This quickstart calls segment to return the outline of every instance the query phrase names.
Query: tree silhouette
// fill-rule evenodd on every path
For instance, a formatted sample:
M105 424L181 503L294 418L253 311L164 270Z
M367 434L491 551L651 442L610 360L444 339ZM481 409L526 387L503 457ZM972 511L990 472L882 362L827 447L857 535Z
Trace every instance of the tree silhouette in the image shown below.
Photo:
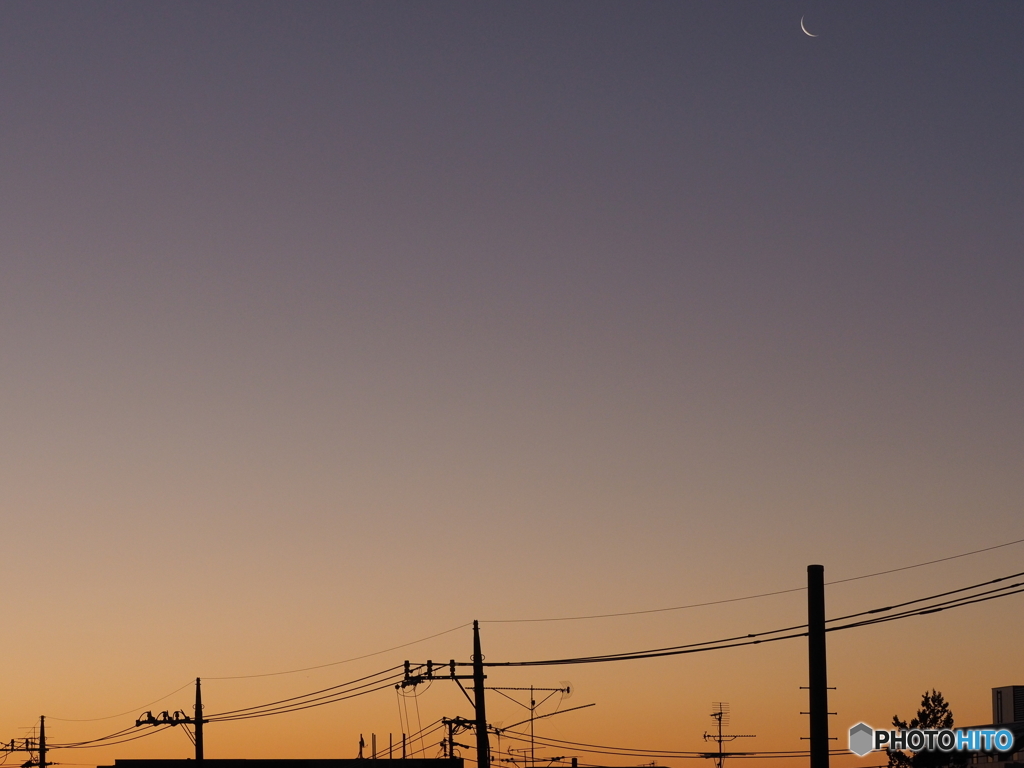
M902 731L913 729L952 729L954 724L953 714L948 703L940 692L932 688L930 694L927 690L922 696L921 706L914 718L907 722L894 715L892 723L893 727ZM888 768L940 768L944 767L959 768L967 764L967 756L959 752L924 751L908 753L887 748Z

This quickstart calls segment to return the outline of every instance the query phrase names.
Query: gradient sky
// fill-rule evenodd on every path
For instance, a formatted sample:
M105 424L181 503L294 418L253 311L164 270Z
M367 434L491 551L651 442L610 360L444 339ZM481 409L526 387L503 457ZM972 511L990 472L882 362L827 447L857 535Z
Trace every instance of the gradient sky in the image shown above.
M216 680L325 664L406 643L471 622L645 610L802 586L807 563L823 563L831 581L1024 538L1024 56L1022 3L500 3L8 2L0 4L0 570L6 631L0 644L0 741L23 736L43 713L56 740L88 739L129 726L145 704L202 675L210 710L247 706L354 678L405 660L469 658L469 629L349 665L267 678ZM589 710L548 720L539 732L561 739L699 751L712 701L731 701L735 731L759 734L750 749L802 748L806 645L790 643L634 664L494 673L494 684L554 686L569 678ZM945 691L959 723L988 721L990 687L1024 683L1022 598L829 636L834 729L912 714L925 688ZM543 624L483 624L485 653L494 660L615 652L768 629L804 620L803 593L643 617ZM207 757L353 757L358 734L401 732L395 697L389 695L207 730ZM1021 570L1021 546L828 589L829 615L873 607ZM107 750L54 753L62 764L190 755L185 736L172 732ZM468 713L459 691L438 683L420 697L423 720ZM492 721L519 720L514 704L493 703ZM153 709L191 707L187 687Z

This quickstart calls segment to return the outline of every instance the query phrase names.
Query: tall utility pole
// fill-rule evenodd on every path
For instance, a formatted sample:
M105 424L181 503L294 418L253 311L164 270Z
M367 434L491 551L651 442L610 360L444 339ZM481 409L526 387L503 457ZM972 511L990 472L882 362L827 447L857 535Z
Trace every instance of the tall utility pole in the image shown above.
M203 714L203 708L201 694L201 680L197 676L196 683L195 716L194 720L195 736L195 743L196 761L204 761L203 726L204 721Z
M825 623L824 570L822 565L809 565L807 569L808 579L808 633L810 749L810 768L829 768L828 700Z
M14 739L7 743L0 742L0 753L6 753L1 762L5 762L10 754L14 752L24 752L29 753L29 760L23 764L22 768L45 768L56 764L47 762L46 758L47 754L45 727L45 716L40 716L38 736L23 738L20 742ZM37 753L38 761L31 759L31 753Z
M481 650L478 620L473 620L473 653L472 660L473 666L474 700L476 720L477 768L490 768L489 745L485 707L484 685L483 656Z

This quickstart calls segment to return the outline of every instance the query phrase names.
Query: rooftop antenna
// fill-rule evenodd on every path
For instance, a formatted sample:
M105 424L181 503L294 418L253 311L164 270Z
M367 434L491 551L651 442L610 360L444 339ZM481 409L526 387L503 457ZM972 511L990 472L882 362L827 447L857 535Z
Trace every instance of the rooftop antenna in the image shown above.
M724 753L723 744L739 738L753 738L757 735L745 734L723 734L723 726L729 725L730 713L730 707L728 702L712 702L713 710L709 716L715 721L714 730L710 733L706 731L703 735L704 740L717 743L719 750L715 753L705 753L703 757L715 759L715 768L723 768L725 757L733 753Z

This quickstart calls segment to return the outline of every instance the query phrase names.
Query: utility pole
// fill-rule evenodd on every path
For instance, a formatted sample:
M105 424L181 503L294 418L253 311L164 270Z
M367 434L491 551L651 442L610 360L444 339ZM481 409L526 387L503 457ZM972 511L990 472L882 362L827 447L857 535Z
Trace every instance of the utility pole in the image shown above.
M205 722L203 716L203 708L201 694L201 680L197 676L196 683L195 716L194 720L195 736L195 747L196 761L204 761L203 723Z
M459 716L452 718L442 717L441 721L447 730L447 734L446 738L442 740L443 753L445 758L452 759L456 757L454 750L457 746L466 749L472 749L467 745L462 744L454 740L457 735L464 731L475 730L475 721Z
M40 723L37 737L26 737L20 741L13 739L7 743L0 742L0 753L10 754L16 752L29 752L29 760L23 764L21 768L46 768L54 763L47 763L46 757L47 751L45 731L45 717L40 715ZM38 761L31 759L31 753L37 753ZM0 762L7 761L6 756Z
M822 565L808 565L807 569L808 587L808 632L810 751L810 768L829 768L828 700L825 623L824 570Z
M472 658L473 668L474 696L476 728L477 754L477 768L490 768L489 745L485 707L484 680L483 660L479 632L479 621L473 620L473 654Z
M439 679L447 679L456 682L474 709L474 717L472 721L461 718L454 718L458 724L472 724L476 734L477 768L491 768L488 727L485 706L485 692L484 655L482 654L479 628L479 621L473 620L473 652L470 662L459 662L451 659L448 664L449 674L435 676L435 666L433 660L427 660L425 664L413 666L409 660L405 661L404 679L395 686L397 692L407 687L414 687L423 682ZM531 717L515 725L531 722L531 734L533 729L532 720L589 707L595 704L590 704L540 716L533 714L538 704L533 698L533 692L540 690L569 692L568 686L563 689L522 689L496 688L491 690L531 690L530 707L517 702L531 711ZM455 670L459 666L472 666L472 675L458 675ZM461 680L473 680L473 697L462 684ZM405 756L405 737L403 733L403 759ZM531 765L533 760L533 754L531 749Z

